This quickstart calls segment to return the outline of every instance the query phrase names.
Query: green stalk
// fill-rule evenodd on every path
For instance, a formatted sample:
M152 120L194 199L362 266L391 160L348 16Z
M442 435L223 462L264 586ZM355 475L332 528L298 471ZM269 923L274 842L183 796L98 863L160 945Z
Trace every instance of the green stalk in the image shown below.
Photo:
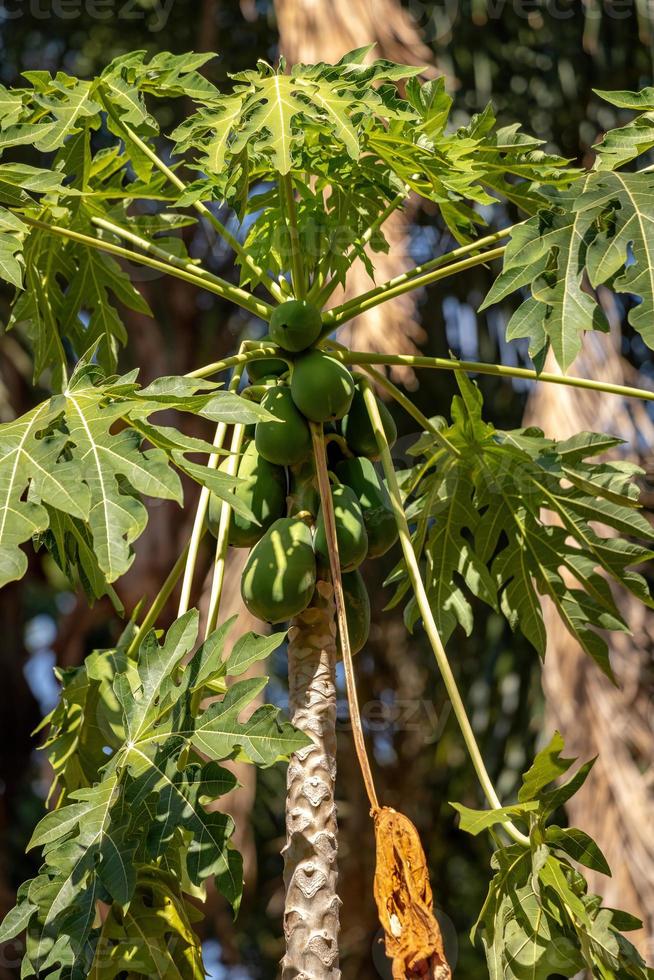
M190 597L200 544L206 529L205 521L210 498L210 490L204 485L201 490L197 506L185 565L184 574L178 609L178 618L186 612L190 605ZM213 442L214 447L218 450L222 449L228 426L225 422L220 422L216 429ZM207 469L217 469L220 453L213 453L207 461Z
M205 639L212 633L216 626L224 582L229 530L232 508L224 499L221 503L219 525L216 543L215 556L211 590L205 633ZM226 464L226 473L230 476L236 477L245 430L244 424L238 424L234 427L230 449L230 456Z
M336 615L348 699L354 746L372 811L380 809L365 743L358 701L353 661L348 632L344 593L342 584L334 510L325 447L323 425L312 422L311 427L314 457L321 507L324 520L332 585L336 609Z
M229 357L216 362L212 362L188 373L184 377L204 378L214 374L220 373L232 367L245 366L248 362L273 357L284 359L288 354L273 345L246 341L241 345L243 352Z
M286 215L289 234L289 240L291 252L291 273L294 293L296 297L301 299L305 297L307 284L298 229L297 214L291 173L279 176L280 189Z
M201 491L197 506L189 545L182 586L178 611L178 618L189 609L193 579L199 551L199 546L206 529L205 523L210 497L210 491L205 485ZM237 365L229 385L229 391L237 391L240 384L243 364L246 360L243 350L246 344L241 344ZM218 450L222 449L228 426L226 422L220 422L216 429L213 442L214 447ZM210 456L206 466L210 469L217 469L220 453L216 452Z
M405 273L359 296L345 304L323 313L324 326L322 336L326 335L345 322L380 304L412 290L420 288L473 267L501 257L504 253L506 246L502 246L435 269L422 274ZM479 247L477 242L474 247Z
M432 613L414 550L398 483L375 397L369 382L362 382L365 401L376 438L391 500L408 574L423 622L424 629L432 648L471 760L486 798L493 809L500 809L502 805L488 773L452 671ZM511 821L503 825L510 837L517 843L528 847L531 841Z
M165 606L181 575L184 568L189 548L188 543L178 557L174 565L137 630L127 650L127 657L134 657L141 641L155 624L161 612Z
M63 227L38 220L22 214L20 219L30 225L52 234L148 267L169 275L174 276L222 297L245 309L264 320L268 320L272 311L270 304L257 299L247 292L216 277L209 279L190 261L178 266L134 252L117 245Z
M230 246L240 259L250 270L257 281L263 284L274 298L280 301L282 296L278 286L257 264L247 251L205 204L200 201L195 201L192 206L200 214L207 219L216 231ZM131 128L128 124L122 121L115 111L111 103L101 97L104 108L124 137L133 143L182 194L187 190L186 184L177 175Z
M115 235L179 269L186 270L191 269L195 274L220 287L234 288L229 282L215 275L196 263L179 257L159 247L154 243L138 235L131 231L103 218L93 217L91 220L94 225Z
M580 377L555 374L550 372L537 372L531 369L446 358L411 355L376 354L367 352L347 351L336 355L346 363L362 366L373 364L409 366L419 368L465 372L493 376L524 379L561 385L650 401L654 401L654 391Z

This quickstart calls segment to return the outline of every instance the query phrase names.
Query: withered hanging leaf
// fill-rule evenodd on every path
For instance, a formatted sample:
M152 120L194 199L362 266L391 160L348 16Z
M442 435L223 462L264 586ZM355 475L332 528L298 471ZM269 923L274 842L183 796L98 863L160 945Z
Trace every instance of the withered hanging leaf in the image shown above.
M386 953L392 960L392 971L394 980L425 978L429 980L451 980L451 971L445 956L440 928L433 912L433 899L426 861L416 828L407 817L390 807L382 807L373 813L377 853L374 886L374 893L379 915L385 934Z

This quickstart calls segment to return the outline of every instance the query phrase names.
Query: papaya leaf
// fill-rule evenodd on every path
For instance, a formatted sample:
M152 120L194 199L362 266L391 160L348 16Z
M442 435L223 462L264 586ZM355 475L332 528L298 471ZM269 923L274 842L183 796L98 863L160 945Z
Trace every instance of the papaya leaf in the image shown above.
M495 825L500 825L517 817L528 818L529 810L537 810L539 805L537 801L528 801L526 802L491 810L475 810L458 803L449 804L459 813L459 825L460 829L475 836Z
M507 338L529 337L530 353L539 370L550 345L562 369L566 370L580 351L583 332L589 330L608 330L607 322L586 282L586 276L592 287L606 286L618 293L630 293L641 300L630 312L629 321L650 347L654 342L651 325L654 308L654 280L651 257L654 252L654 223L651 216L654 193L654 176L650 173L607 173L600 171L582 177L567 190L557 192L548 208L515 229L505 252L503 269L480 308L499 302L516 289L529 287L531 294L515 312L507 327Z
M621 127L608 131L594 147L597 153L595 169L606 171L612 171L642 155L654 146L654 88L648 86L637 92L594 90L595 94L605 101L621 109L630 110L641 113L634 120Z
M530 830L530 848L519 844L498 847L490 862L494 873L484 905L472 932L473 941L479 938L484 946L490 977L494 980L523 980L527 977L545 980L552 975L572 977L585 968L594 976L632 977L636 980L650 980L651 975L637 951L619 931L638 927L639 923L617 911L603 907L599 897L588 893L586 881L571 863L571 859L604 874L611 873L599 848L589 836L576 828L564 829L546 824L557 802L556 791L547 788L569 769L575 760L562 758L563 740L556 732L551 741L538 755L523 779L518 804L491 811L475 811L454 803L461 816L460 829L475 834L518 815L526 817ZM584 776L574 784L577 789L589 771L586 765L579 770Z
M23 264L22 260L23 240L23 234L29 229L16 215L0 206L0 278L17 288L21 288L23 284Z
M64 793L57 808L47 813L36 827L29 847L42 849L43 862L39 875L20 890L18 904L0 928L5 939L27 927L27 945L23 976L116 977L128 959L130 970L151 972L155 963L160 976L201 976L200 943L191 926L197 917L188 901L209 877L237 910L242 886L242 863L230 840L234 822L209 804L236 788L235 776L219 763L239 752L265 764L309 743L307 738L286 723L278 723L278 710L264 705L249 721L239 722L238 714L249 705L263 682L239 682L205 710L202 697L226 674L228 658L224 657L224 640L233 620L211 635L189 663L198 632L198 613L192 609L173 624L160 644L152 631L141 641L135 661L119 651L99 651L63 677L62 702L51 716L46 748ZM273 639L246 635L241 646L249 660L280 644L284 633ZM129 961L129 945L146 932L147 943L137 943L135 962ZM108 916L97 917L94 910L98 900L108 908ZM204 755L200 756L191 746L199 732Z
M336 64L295 65L286 72L284 63L277 71L261 60L256 70L241 72L230 77L236 83L232 94L202 100L206 107L180 125L172 135L178 153L192 149L200 152L195 165L226 186L230 164L239 159L249 170L262 165L281 174L288 174L293 167L301 168L301 153L311 131L324 135L332 145L344 150L352 159L358 159L362 150L362 135L370 115L400 119L404 111L399 102L391 103L371 83L407 78L420 73L420 68L393 65L389 62L376 61L369 65L360 64L358 55L353 59L347 55Z
M155 867L144 867L139 873L135 890L127 910L113 905L104 921L95 949L95 956L88 975L91 980L113 980L124 973L163 980L204 980L205 974L200 941L192 927L202 916L183 894L174 875Z
M58 462L66 441L66 436L59 432L47 433L59 413L52 403L46 401L24 416L0 426L0 586L22 577L27 567L27 560L19 545L46 529L49 523L47 504L75 517L88 519L90 507L90 492L88 486L79 484L77 467L69 461ZM29 486L31 492L25 499L25 492Z
M132 545L147 523L147 510L139 496L182 502L182 487L176 468L229 502L236 512L250 519L249 509L233 494L237 479L185 458L187 452L213 452L211 444L189 439L169 426L160 431L148 417L168 407L217 420L247 424L269 415L260 406L229 392L222 392L211 382L181 378L164 378L155 386L140 390L134 375L108 379L98 366L81 361L64 390L17 420L0 426L0 527L1 583L22 577L28 564L20 546L31 538L51 549L59 567L69 576L77 572L87 592L94 597L114 593L108 586L128 569L133 559ZM152 448L143 448L144 437L152 443Z
M548 595L567 629L609 677L611 673L607 644L596 630L627 630L607 584L611 579L650 605L652 601L644 578L629 567L650 558L652 551L620 536L624 534L651 542L652 528L638 509L638 490L633 478L640 470L622 462L595 462L594 457L618 444L609 438L586 432L565 443L547 439L539 429L500 432L483 420L481 395L475 385L457 372L461 393L452 403L453 424L443 432L455 452L445 451L439 439L421 436L416 466L406 474L407 515L418 523L413 542L426 563L426 585L435 614L446 637L458 622L468 631L471 626L467 591L494 607L497 600L513 629L519 629L543 657L547 645L540 596ZM597 527L598 521L614 533L605 537Z

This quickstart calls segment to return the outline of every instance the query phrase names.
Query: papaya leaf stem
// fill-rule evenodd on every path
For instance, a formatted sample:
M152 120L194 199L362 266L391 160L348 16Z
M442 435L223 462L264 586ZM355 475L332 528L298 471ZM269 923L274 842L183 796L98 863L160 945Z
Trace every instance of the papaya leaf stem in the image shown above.
M31 226L52 234L148 267L166 274L172 275L224 298L247 310L254 315L268 321L272 310L272 305L254 297L249 293L213 275L209 278L208 274L199 268L191 261L180 266L174 265L160 259L150 257L85 234L21 214L21 220Z
M94 216L91 220L94 225L113 234L117 237L129 242L146 252L179 269L186 270L190 269L203 278L222 287L226 285L231 287L231 284L210 272L196 262L190 262L162 249L153 242L143 238L131 231L103 218Z
M173 591L184 569L189 548L188 542L177 559L174 565L149 608L147 613L136 630L127 650L127 656L131 657L135 655L143 638L155 624L160 614Z
M205 632L205 640L211 634L216 627L221 598L224 584L230 520L232 512L232 508L227 501L223 500L220 507L219 527L217 536L211 590ZM229 476L236 477L245 430L244 424L236 424L234 428L230 448L230 455L225 465L226 472Z
M322 336L327 335L343 323L378 305L414 289L418 289L440 280L457 274L475 266L489 262L502 256L505 250L505 245L431 270L420 274L405 273L357 297L345 304L323 313L324 326ZM475 247L479 247L479 243L474 243Z
M362 387L369 416L375 435L398 529L402 549L413 591L422 617L424 629L433 651L469 755L485 796L493 809L501 808L501 803L486 768L460 693L432 613L414 550L398 483L373 390L369 382L365 378ZM529 847L529 839L511 822L507 822L504 826L508 834L515 842Z
M294 294L300 300L306 296L307 284L298 227L297 212L292 177L289 173L279 176L281 197L286 215L289 236L291 271Z
M325 532L336 610L336 614L355 749L369 801L373 811L379 810L379 805L365 742L359 708L355 676L346 617L344 594L342 584L334 511L325 449L324 434L321 424L312 422L311 427L314 455L321 506L325 525Z
M193 378L204 378L214 374L218 374L237 366L245 366L251 361L269 358L273 356L285 359L285 352L273 346L253 341L247 341L242 344L239 353L215 362L210 363L187 373L183 376Z
M654 402L654 391L581 377L545 372L538 372L532 369L454 359L414 355L375 354L341 349L342 353L336 353L344 362L363 367L370 364L411 366L417 368L466 372L492 376L523 379L592 390L625 397L631 397Z
M178 611L178 618L188 610L194 574L197 561L200 543L205 532L205 523L210 497L210 490L204 485L201 490L195 514L184 572ZM218 450L222 449L228 427L227 423L221 421L216 429L213 441L214 447ZM229 391L237 391L241 380L242 363L235 368L229 387ZM207 464L207 468L216 470L220 456L217 452L210 455ZM244 344L238 353L242 353Z
M194 201L193 208L212 225L214 229L233 250L239 258L250 270L258 281L266 287L271 296L279 301L283 298L280 288L260 267L232 233L202 201ZM103 107L124 139L135 145L182 194L187 190L187 186L177 175L132 129L128 124L121 120L110 101L101 95Z

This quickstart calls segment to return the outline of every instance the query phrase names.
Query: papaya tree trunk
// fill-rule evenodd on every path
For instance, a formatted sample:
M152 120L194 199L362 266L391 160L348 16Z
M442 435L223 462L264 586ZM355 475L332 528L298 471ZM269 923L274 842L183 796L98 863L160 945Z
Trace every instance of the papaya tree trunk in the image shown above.
M286 811L287 840L283 851L286 894L284 921L286 953L282 963L282 980L331 980L341 977L338 962L339 902L337 894L337 825L334 793L336 770L336 691L335 686L336 626L333 590L329 581L319 581L311 605L292 621L288 646L289 712L293 724L312 738L313 744L292 756L288 767Z

